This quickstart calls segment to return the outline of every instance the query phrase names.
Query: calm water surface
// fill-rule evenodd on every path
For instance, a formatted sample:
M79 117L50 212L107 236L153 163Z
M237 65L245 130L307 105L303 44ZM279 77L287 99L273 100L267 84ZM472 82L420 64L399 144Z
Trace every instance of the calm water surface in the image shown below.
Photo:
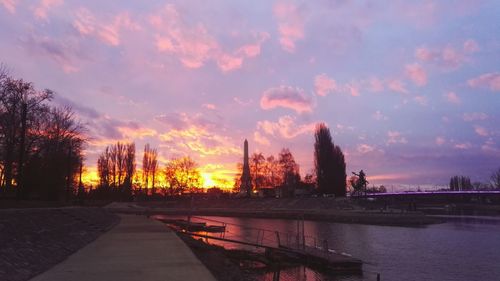
M428 280L471 281L476 280L486 281L500 280L500 218L468 217L451 221L446 223L419 228L397 227L333 223L308 221L304 223L305 234L329 240L329 247L339 252L345 252L364 261L363 274L338 276L327 273L322 273L303 267L281 270L280 275L280 280L343 280L347 281L370 280L376 280L376 273L380 273L382 280ZM283 232L295 232L297 228L297 222L292 220L215 217L204 217L238 225L243 225ZM227 229L234 235L255 236L255 232L243 229L237 229L233 226ZM273 273L262 275L262 280L272 280ZM225 244L226 247L242 247L235 244ZM219 243L213 239L212 243Z

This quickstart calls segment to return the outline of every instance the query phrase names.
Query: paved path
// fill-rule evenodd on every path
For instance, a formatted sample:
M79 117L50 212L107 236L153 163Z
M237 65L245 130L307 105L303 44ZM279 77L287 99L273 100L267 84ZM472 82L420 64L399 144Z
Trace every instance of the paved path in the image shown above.
M129 281L136 280L147 281L186 280L205 280L210 281L215 279L205 266L197 259L188 247L177 237L175 233L169 230L161 223L142 216L128 215L120 215L121 221L117 226L51 269L35 277L31 281L62 281L71 280L75 281L86 280L98 281L111 280Z

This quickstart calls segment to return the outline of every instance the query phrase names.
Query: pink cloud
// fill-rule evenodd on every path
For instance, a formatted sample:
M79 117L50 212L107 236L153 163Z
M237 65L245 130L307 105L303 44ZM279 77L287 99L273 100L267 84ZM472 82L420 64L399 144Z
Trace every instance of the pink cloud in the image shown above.
M0 2L9 13L14 14L16 10L17 0L0 0Z
M81 35L90 36L94 36L105 44L112 46L116 46L120 45L120 33L124 30L140 30L139 24L133 21L127 12L116 15L111 23L105 23L99 22L89 10L85 8L81 8L77 10L75 17L77 18L73 22L73 26Z
M223 54L218 58L217 63L220 69L224 72L226 72L234 70L241 68L241 67L243 63L243 58L239 57L232 56L227 54Z
M438 136L437 138L436 136L435 143L440 146L444 144L446 141L446 139L444 137L440 136Z
M362 154L365 154L371 152L375 150L375 147L367 144L361 144L357 146L357 151Z
M469 143L467 142L465 143L459 143L454 145L455 150L456 149L463 150L465 150L469 149L473 146Z
M377 110L373 115L372 113L372 118L373 118L378 121L384 120L388 120L388 117L382 114L381 111Z
M428 102L427 98L424 96L415 96L414 99L415 102L423 106L426 106Z
M368 89L373 92L380 92L384 90L384 86L383 81L375 77L373 77L369 79L368 84Z
M279 40L281 45L283 49L291 53L295 52L295 43L296 41L304 38L304 18L302 14L300 9L295 5L290 3L285 3L281 2L276 4L273 9L274 15L278 21L278 29L280 36Z
M34 9L34 14L37 19L40 19L47 20L47 13L49 10L54 8L63 4L65 2L62 0L42 0L39 5L39 6Z
M203 104L202 107L207 109L214 110L216 109L216 106L214 104L206 103L208 104Z
M81 8L76 11L75 17L77 18L73 21L73 26L80 34L84 35L88 35L94 32L95 28L95 18L91 12L87 9L85 8Z
M469 39L465 41L463 45L463 48L466 53L472 53L476 52L480 50L478 43L474 40L473 39Z
M349 94L353 96L359 96L360 94L359 89L359 85L355 82L354 82L347 84L345 87Z
M427 74L423 68L417 63L413 63L415 64L410 64L406 65L405 70L406 70L406 74L415 84L419 86L423 86L427 84Z
M270 145L270 143L269 139L262 135L260 132L256 131L255 133L254 131L254 140L258 143L262 145L266 145L266 146Z
M389 138L388 141L388 143L407 143L407 141L406 139L400 132L396 131L389 131L387 134Z
M405 87L405 83L400 80L396 79L389 81L387 85L389 89L390 89L393 91L406 94L408 93L408 91Z
M494 142L492 138L488 138L485 142L481 147L482 150L488 153L492 153L500 155L500 150L497 146L495 142Z
M423 62L431 62L436 64L444 68L450 69L454 70L459 68L466 62L471 61L469 55L479 51L479 45L472 39L467 39L463 44L463 46L457 47L453 47L452 45L448 45L442 48L434 48L420 47L415 50L415 57Z
M448 93L444 95L444 96L449 103L458 104L462 103L461 102L461 99L455 94L457 93L452 92L448 92Z
M496 72L492 73L486 73L479 76L475 78L468 80L467 82L470 87L477 88L486 88L491 90L492 91L500 91L500 74L499 72Z
M388 137L387 144L398 144L396 143L406 144L407 142L407 140L400 132L396 131L388 131L387 134Z
M464 113L463 116L463 120L466 121L470 122L471 121L486 120L488 117L489 116L485 113L481 112L475 112L471 113Z
M103 25L99 33L99 36L103 42L113 46L118 46L120 43L120 32L122 29L131 30L140 30L140 26L136 22L132 21L128 13L123 13L116 16L111 24Z
M157 33L156 40L156 44L158 51L163 52L170 53L178 56L182 64L189 68L198 68L204 65L205 61L213 57L218 51L219 47L217 42L208 32L204 25L200 23L193 26L188 26L183 20L173 4L168 4L156 14L151 16L149 19L150 24L156 29Z
M263 121L258 121L257 125L257 129L268 135L290 139L294 138L300 135L313 132L316 126L316 122L305 124L300 125L296 124L296 118L287 115L279 118L278 122L273 122L265 120Z
M272 109L278 107L288 108L293 110L297 112L297 113L310 112L312 111L313 104L312 100L302 89L298 88L294 88L290 86L281 86L273 88L267 89L263 94L260 102L261 108L266 109Z
M314 83L315 93L320 96L325 96L330 92L334 92L338 90L338 88L337 84L335 80L330 78L325 74L320 74L315 77Z
M149 17L149 22L156 31L156 46L158 51L176 56L186 68L201 68L206 62L211 60L216 62L218 67L224 72L228 72L241 68L244 62L244 59L258 56L261 51L261 45L269 38L269 34L264 32L253 34L257 42L244 45L233 51L225 51L217 41L210 33L204 24L198 23L189 25L187 20L179 13L173 4L167 4L164 8L157 13Z
M485 137L489 136L489 133L487 129L483 127L479 126L474 126L474 131L480 136Z
M270 35L266 32L262 32L257 34L257 42L256 42L252 44L242 45L244 46L240 47L236 53L250 58L258 56L261 52L261 47L263 43L267 41L270 37Z

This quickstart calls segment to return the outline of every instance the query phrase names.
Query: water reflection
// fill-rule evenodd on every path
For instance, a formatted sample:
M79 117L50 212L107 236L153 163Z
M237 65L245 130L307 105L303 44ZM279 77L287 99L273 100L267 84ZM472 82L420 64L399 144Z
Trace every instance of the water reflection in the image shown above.
M306 235L316 236L320 239L328 239L330 247L339 252L345 252L364 261L363 275L337 275L327 272L322 272L302 266L293 268L282 269L279 273L280 280L343 280L347 281L376 280L376 273L380 272L382 280L456 280L460 281L477 280L499 280L500 270L498 263L500 259L500 219L496 218L472 217L467 217L421 228L414 228L348 224L306 221L304 225ZM290 220L214 217L205 217L234 224L283 232L296 232L296 221ZM231 227L229 235L244 235L256 239L257 231L250 229ZM276 276L276 272L262 273L261 280L273 280ZM226 247L239 248L237 244L215 241L209 241Z

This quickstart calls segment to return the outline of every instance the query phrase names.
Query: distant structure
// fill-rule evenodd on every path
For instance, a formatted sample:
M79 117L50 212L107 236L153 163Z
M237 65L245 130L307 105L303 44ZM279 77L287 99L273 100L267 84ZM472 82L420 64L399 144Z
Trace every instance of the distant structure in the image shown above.
M244 150L243 169L241 178L240 191L240 195L249 196L251 196L252 188L251 178L250 171L249 163L248 148L248 142L245 138L244 145Z

